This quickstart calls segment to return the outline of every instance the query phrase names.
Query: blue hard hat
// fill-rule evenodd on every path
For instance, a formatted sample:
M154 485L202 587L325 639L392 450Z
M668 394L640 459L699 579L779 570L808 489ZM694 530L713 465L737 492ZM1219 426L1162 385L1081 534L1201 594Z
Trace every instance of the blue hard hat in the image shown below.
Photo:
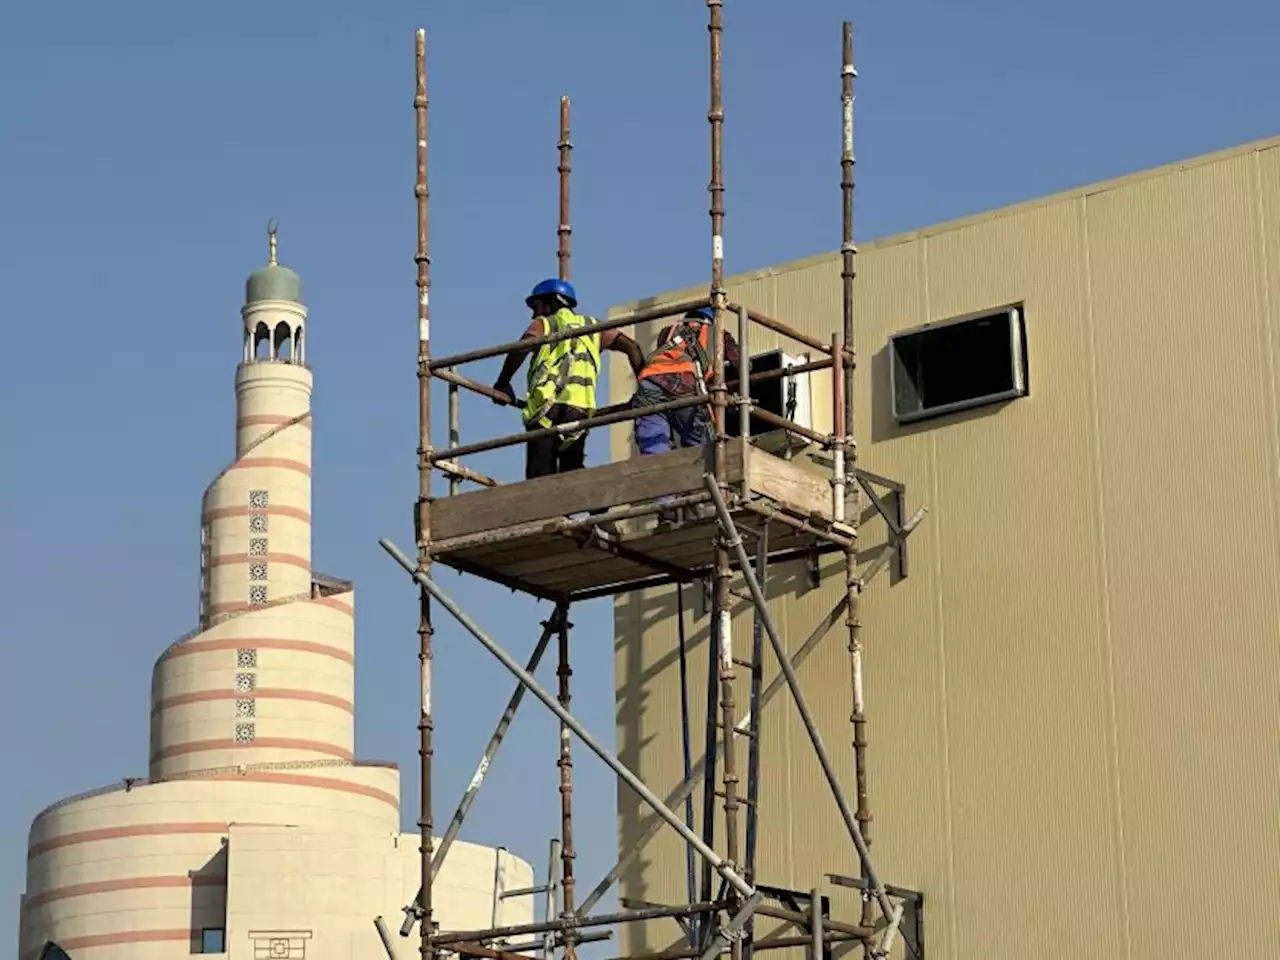
M690 311L685 314L685 319L700 319L709 322L714 322L715 314L713 310L709 307L701 307Z
M573 286L567 282L556 278L544 280L535 285L525 303L532 309L535 300L546 297L558 297L565 301L570 308L577 306L577 298Z

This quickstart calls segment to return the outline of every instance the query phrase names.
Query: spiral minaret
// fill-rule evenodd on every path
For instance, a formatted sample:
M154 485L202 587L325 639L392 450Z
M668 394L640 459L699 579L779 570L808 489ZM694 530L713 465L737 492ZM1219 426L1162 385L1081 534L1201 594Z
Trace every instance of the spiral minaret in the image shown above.
M155 664L151 684L149 775L58 802L37 815L31 827L20 930L20 960L37 960L51 941L75 960L172 960L206 951L277 957L357 958L384 955L371 919L393 917L415 896L418 837L400 834L399 774L394 764L354 760L354 585L316 573L311 566L312 374L306 363L306 310L299 275L278 262L275 233L271 228L268 263L249 275L243 309L242 353L236 372L235 458L206 487L201 510L198 627L165 649ZM441 873L456 928L532 919L530 897L495 899L495 886L528 887L532 868L500 849L458 843Z

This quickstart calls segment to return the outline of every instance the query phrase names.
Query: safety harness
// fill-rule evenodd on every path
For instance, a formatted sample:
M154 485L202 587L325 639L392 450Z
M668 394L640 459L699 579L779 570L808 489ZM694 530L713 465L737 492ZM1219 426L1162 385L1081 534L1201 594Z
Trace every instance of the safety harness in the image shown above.
M706 394L705 372L710 365L710 359L702 343L702 332L709 329L709 325L703 322L685 320L671 329L670 335L646 358L645 366L658 365L657 375L663 374L661 359L678 348L689 361L692 366L696 388L700 394Z

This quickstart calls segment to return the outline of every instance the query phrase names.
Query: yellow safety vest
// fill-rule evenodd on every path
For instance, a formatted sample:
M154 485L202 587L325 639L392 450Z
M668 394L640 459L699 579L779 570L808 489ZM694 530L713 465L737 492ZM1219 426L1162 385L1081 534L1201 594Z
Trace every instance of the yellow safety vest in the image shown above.
M523 415L525 426L551 427L546 414L555 403L576 407L591 413L596 409L596 386L599 371L600 339L598 332L583 336L566 339L539 347L529 368L527 382L527 399ZM581 327L596 322L591 318L576 314L567 308L562 308L550 316L543 318L545 334L557 333Z

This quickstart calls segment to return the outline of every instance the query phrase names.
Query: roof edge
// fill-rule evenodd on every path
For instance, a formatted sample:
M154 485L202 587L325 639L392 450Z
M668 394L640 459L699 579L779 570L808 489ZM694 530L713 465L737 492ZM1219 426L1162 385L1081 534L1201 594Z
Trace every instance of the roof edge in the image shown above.
M1152 179L1249 154L1280 148L1280 133L1208 153L1020 201L950 220L859 243L859 252L883 249L1063 202L1093 196ZM725 277L726 285L744 283L792 272L839 259L840 251L829 251ZM620 303L608 310L613 315L683 298L692 291L702 290L700 286L687 286Z

